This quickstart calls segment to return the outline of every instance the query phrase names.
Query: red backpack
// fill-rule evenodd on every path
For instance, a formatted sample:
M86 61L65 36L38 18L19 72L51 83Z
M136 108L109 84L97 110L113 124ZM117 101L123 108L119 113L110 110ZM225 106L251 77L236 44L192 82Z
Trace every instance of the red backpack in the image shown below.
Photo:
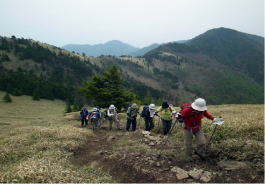
M186 108L191 108L191 104L193 103L185 103L181 105L180 106L180 110L181 108L180 112Z

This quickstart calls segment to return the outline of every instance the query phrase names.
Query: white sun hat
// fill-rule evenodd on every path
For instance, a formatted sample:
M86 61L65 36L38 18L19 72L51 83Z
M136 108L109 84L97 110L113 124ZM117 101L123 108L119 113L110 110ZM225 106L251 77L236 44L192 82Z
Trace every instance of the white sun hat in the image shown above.
M192 108L198 111L203 111L207 110L206 101L204 99L200 98L199 98L195 100L191 105Z
M115 109L115 107L112 103L112 105L110 105L109 109Z
M155 104L150 104L149 107L149 109L153 110L157 109L155 107Z

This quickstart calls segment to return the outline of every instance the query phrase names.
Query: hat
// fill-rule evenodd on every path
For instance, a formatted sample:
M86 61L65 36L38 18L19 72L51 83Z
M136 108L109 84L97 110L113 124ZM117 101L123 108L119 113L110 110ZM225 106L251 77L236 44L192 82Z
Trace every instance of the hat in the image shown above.
M135 109L138 108L137 104L135 102L134 105L133 103L131 107Z
M93 111L97 111L98 109L97 108L93 108Z
M155 104L150 104L149 107L149 109L154 110L156 109Z
M113 105L110 105L109 108L110 109L114 109L117 108Z
M168 108L169 106L167 102L163 102L162 104L162 108Z
M195 110L199 111L203 111L207 110L206 101L204 99L200 98L196 99L191 105L191 107Z

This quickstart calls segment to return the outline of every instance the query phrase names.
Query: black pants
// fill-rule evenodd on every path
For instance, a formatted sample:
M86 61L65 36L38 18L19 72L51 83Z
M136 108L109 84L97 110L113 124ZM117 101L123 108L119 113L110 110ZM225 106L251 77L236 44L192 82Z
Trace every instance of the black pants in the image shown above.
M146 131L150 131L154 128L153 119L154 118L147 118L143 119L145 120L145 129Z
M87 126L88 122L86 118L85 117L81 119L81 126Z
M136 117L130 118L128 116L127 120L126 129L128 131L130 130L130 126L132 123L132 131L135 131L136 129Z
M167 135L169 131L171 128L172 120L168 121L169 120L163 120L162 118L163 128L163 134L166 135Z

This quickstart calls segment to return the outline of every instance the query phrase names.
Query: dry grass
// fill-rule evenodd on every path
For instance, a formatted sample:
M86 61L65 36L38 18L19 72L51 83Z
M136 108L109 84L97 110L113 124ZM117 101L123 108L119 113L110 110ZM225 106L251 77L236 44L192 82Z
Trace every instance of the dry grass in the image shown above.
M46 100L36 101L32 101L31 97L25 96L19 97L12 97L13 103L8 103L0 102L0 163L0 182L3 183L108 183L113 182L110 176L99 169L95 169L90 167L75 167L70 163L69 158L74 150L79 146L85 142L87 137L93 134L90 130L79 127L79 121L73 119L69 120L64 118L65 103L61 101L50 101ZM0 91L0 97L3 97L4 93Z
M212 150L216 152L220 152L220 157L223 159L227 159L246 160L250 161L258 159L263 161L264 153L264 105L219 105L217 106L208 106L208 112L215 116L221 116L225 119L225 124L216 127L216 131L213 137L211 146ZM203 121L203 128L206 138L208 139L210 138L215 126L211 124L211 121L205 118ZM172 139L179 144L183 143L183 133L181 127L177 126L173 133L174 137Z
M115 181L106 173L99 169L88 167L81 167L73 166L69 160L74 150L85 143L87 137L94 134L88 129L80 128L77 118L78 113L64 114L65 103L61 101L50 101L46 100L36 101L32 101L31 97L26 96L12 97L13 103L8 103L0 102L0 183L111 183ZM212 151L220 154L220 159L231 159L252 161L255 160L260 160L260 171L265 170L263 169L264 159L264 109L263 105L222 105L218 106L208 106L209 112L216 116L221 116L225 119L225 124L218 127L211 146ZM116 150L125 146L130 150L149 150L149 146L131 140L126 136L122 136L121 140L117 141L113 149ZM183 134L181 126L177 126L169 138L176 144L183 145ZM203 128L206 138L209 138L214 128L210 120L203 119ZM120 126L124 126L126 122L126 114L119 114ZM143 119L141 121L141 128L143 128L144 124ZM4 93L0 92L0 97L4 97ZM141 137L141 135L136 133L136 137ZM156 132L158 120L156 120ZM175 151L163 151L171 153Z

